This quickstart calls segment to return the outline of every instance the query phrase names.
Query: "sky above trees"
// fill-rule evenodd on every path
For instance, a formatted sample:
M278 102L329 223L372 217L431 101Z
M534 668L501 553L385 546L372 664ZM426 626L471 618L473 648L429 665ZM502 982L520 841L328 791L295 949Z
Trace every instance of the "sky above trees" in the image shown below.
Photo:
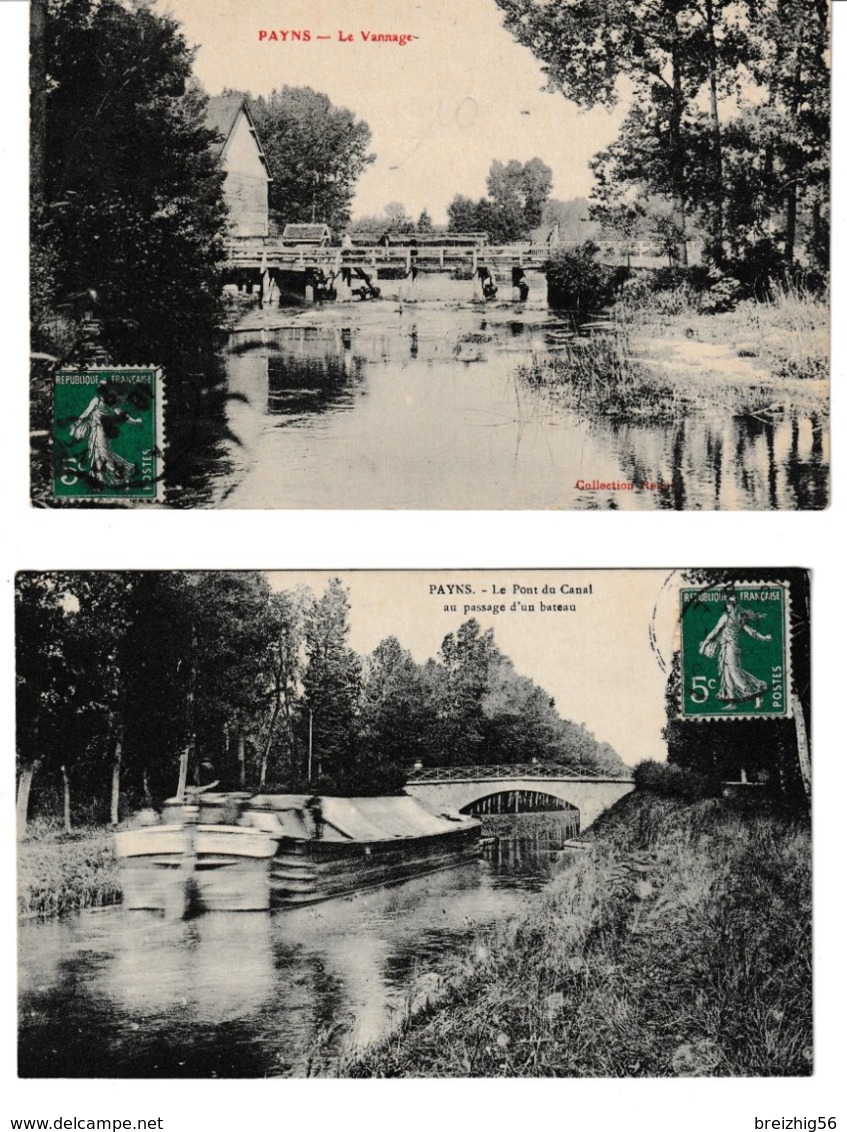
M537 156L553 169L553 197L586 196L593 183L588 160L615 137L624 112L601 109L585 113L561 97L541 91L544 81L540 64L504 30L494 0L465 0L459 5L443 0L402 8L391 0L373 0L364 7L349 0L291 0L282 8L254 2L234 5L223 0L156 0L154 10L171 12L181 22L188 42L199 46L194 71L210 95L230 86L263 96L281 85L306 86L325 92L336 106L346 107L370 125L377 161L360 177L353 215L378 214L389 201L400 200L414 217L426 207L436 223L445 223L447 206L456 192L477 199L484 194L492 159L527 161ZM308 28L335 37L329 41L301 43L258 42L260 27ZM358 32L368 29L377 32L408 32L419 37L409 45L363 43ZM350 13L344 25L357 36L353 43L337 42L343 12Z
M350 647L366 656L389 634L396 636L418 664L437 654L445 635L455 631L472 615L484 630L493 629L498 647L510 658L519 674L530 678L551 694L562 717L584 724L601 741L610 743L625 762L632 764L643 758L664 759L666 749L660 733L666 721L664 698L667 678L650 643L650 630L656 610L655 630L662 659L672 656L678 580L667 570L589 571L553 570L526 571L352 571L339 574L350 593ZM496 582L510 591L500 601L538 602L536 597L513 597L510 587L593 583L595 592L591 597L557 597L544 600L578 603L578 614L493 614L463 612L464 602L492 602L492 595L480 592ZM269 573L272 588L289 589L300 583L319 591L337 572ZM476 595L454 598L429 594L429 585L472 584ZM444 605L457 604L457 612L444 612Z

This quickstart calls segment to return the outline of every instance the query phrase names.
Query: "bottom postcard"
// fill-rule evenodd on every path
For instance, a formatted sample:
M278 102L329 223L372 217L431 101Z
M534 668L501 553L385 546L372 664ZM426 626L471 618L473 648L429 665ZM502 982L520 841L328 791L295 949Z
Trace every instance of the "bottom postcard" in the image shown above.
M810 587L806 570L749 569L252 572L24 572L16 578L19 1075L26 1078L463 1077L780 1077L812 1074Z

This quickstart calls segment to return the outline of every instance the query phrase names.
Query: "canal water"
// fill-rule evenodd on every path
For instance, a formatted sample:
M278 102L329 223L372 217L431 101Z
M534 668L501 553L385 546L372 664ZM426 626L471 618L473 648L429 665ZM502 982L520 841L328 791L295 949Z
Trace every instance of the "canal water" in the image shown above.
M478 933L502 917L523 912L535 902L563 854L562 845L573 829L569 814L546 813L497 818L499 837L480 861L390 887L305 908L268 913L216 913L185 921L169 921L158 915L115 908L88 911L49 922L24 922L19 933L19 1074L24 1077L228 1077L295 1076L333 1072L340 1058L392 1031L409 1007L418 1005L437 989L440 970L465 952L472 962Z
M827 474L826 427L818 412L777 391L754 413L733 413L715 396L714 404L680 414L651 413L649 405L633 404L631 415L611 414L592 397L575 397L567 385L557 389L526 380L549 360L563 357L573 333L566 318L549 313L540 275L526 304L502 301L472 302L472 283L422 275L411 294L405 284L386 283L383 299L286 310L273 305L249 312L226 348L224 383L215 404L220 417L203 431L194 405L188 405L171 438L169 500L176 505L244 508L767 509L815 508L825 505ZM596 490L591 481L659 485L645 490ZM195 468L190 454L176 449L196 444Z

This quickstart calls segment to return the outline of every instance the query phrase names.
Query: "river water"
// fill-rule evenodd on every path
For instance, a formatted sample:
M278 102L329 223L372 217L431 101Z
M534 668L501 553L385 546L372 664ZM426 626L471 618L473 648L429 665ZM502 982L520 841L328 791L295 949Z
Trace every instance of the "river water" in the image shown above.
M19 1074L24 1077L260 1077L332 1072L338 1058L391 1031L406 1010L435 989L443 965L464 951L473 956L475 935L500 918L527 910L547 883L573 825L568 814L545 813L498 819L499 840L480 861L350 898L274 913L220 913L174 922L152 913L129 912L119 907L89 911L46 922L25 922L19 931L19 984L20 1006Z
M191 431L181 419L173 437L190 435L199 457L173 450L169 501L176 505L246 508L765 509L818 508L826 504L827 476L826 427L813 405L777 389L756 412L730 412L717 392L713 405L675 415L651 414L649 405L631 404L631 413L611 415L591 397L574 400L569 389L538 388L523 377L567 349L570 328L565 318L549 313L539 276L526 304L472 302L471 284L432 274L418 279L412 302L403 284L386 283L383 299L286 310L271 306L249 312L224 351L225 381L202 444L194 434L196 407L189 407ZM591 481L659 485L642 490L596 490Z

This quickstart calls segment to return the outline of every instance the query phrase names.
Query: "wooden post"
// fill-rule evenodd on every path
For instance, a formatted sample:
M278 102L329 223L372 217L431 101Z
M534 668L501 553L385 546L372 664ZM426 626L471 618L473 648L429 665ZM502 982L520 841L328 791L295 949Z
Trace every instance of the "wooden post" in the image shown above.
M66 766L62 764L61 769L63 784L63 820L65 832L70 833L72 830L71 822L70 799L70 787L69 778L66 770Z
M439 250L439 258L440 266L443 270L444 267L445 253L444 247L442 245Z
M119 821L120 779L123 739L122 731L118 730L116 739L112 770L111 807L111 825L117 825Z
M313 713L310 708L309 711L308 753L307 774L307 783L310 784L312 779L313 738Z
M187 783L188 766L190 750L191 745L189 740L185 745L181 751L178 776L178 782L176 796L179 802L184 802L185 798Z

